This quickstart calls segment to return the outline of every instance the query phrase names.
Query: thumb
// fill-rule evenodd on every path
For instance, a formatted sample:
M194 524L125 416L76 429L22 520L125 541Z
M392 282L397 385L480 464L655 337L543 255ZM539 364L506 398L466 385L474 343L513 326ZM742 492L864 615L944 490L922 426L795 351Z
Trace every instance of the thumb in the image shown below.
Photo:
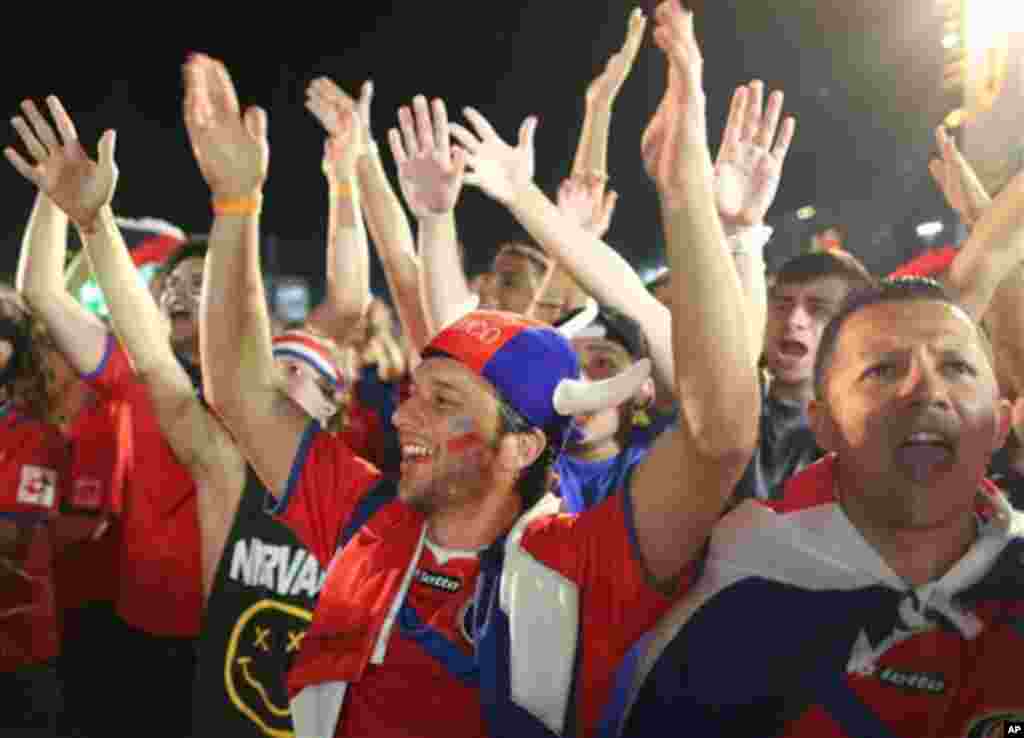
M519 133L519 147L527 149L532 152L534 145L534 136L538 122L537 116L528 116L522 124Z
M602 210L602 215L610 216L614 212L618 199L618 193L613 190L605 194Z
M464 175L467 162L466 151L460 146L456 146L452 148L451 157L452 165L454 169L454 173L456 177L461 179Z
M244 113L243 120L246 130L255 138L262 141L266 140L268 123L266 111L257 106L251 106Z
M100 165L106 168L115 168L114 154L116 143L116 131L112 129L107 129L100 139L98 145L98 156Z

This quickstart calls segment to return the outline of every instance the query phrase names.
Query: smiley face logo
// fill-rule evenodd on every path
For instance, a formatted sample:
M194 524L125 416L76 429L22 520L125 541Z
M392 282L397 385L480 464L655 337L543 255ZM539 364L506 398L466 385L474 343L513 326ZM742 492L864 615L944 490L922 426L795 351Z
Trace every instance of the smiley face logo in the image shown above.
M299 649L312 616L311 612L301 607L271 600L261 600L248 608L240 615L232 631L225 657L224 670L225 687L233 705L271 738L294 738L285 680L287 667Z

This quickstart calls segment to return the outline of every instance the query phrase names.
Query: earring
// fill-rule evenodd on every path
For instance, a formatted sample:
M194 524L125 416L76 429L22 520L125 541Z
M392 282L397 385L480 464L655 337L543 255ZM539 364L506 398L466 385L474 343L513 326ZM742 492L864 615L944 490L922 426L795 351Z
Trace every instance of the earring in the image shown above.
M632 425L635 427L648 427L651 423L650 417L645 408L636 408L633 413L632 418Z

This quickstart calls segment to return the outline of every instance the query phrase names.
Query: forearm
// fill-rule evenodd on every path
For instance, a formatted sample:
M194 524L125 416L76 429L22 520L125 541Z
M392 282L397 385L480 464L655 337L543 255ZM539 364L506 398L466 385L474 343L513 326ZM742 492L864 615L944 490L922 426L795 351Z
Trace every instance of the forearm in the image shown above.
M607 176L607 157L612 111L611 103L596 102L588 106L587 117L590 121L586 155L583 159L582 170L578 167L574 169L574 173L585 176L590 175Z
M976 319L980 319L991 303L999 286L1016 267L1024 261L1024 178L1018 176L1002 191L975 226L970 236L950 266L946 282L963 307Z
M248 412L247 405L262 405L276 400L278 392L278 377L271 349L271 329L259 259L259 213L247 215L217 215L211 230L202 301L201 354L205 389L210 400L236 433Z
M359 159L358 173L367 225L382 263L389 289L403 327L413 346L418 350L426 345L431 337L421 301L419 283L420 264L416 254L412 232L401 202L391 187L378 153L373 151Z
M681 407L694 441L703 454L716 456L752 446L756 431L758 398L756 364L750 361L750 347L754 341L741 284L731 257L715 206L710 163L705 146L694 144L691 152L680 158L686 185L678 202L661 201L666 241L666 252L673 284L673 340L677 384Z
M581 176L585 174L590 165L590 141L592 136L594 108L588 101L585 106L585 111L572 169L572 174Z
M58 348L78 371L85 373L93 371L101 360L106 344L107 330L100 320L90 313L65 290L63 273L66 250L68 216L44 194L39 192L24 237L20 254L16 282L17 287L43 322Z
M419 219L418 229L422 293L431 329L434 333L458 317L455 312L469 300L472 294L468 286L458 253L456 224L453 211L444 215Z
M90 261L109 308L114 329L131 358L136 371L142 377L151 376L167 366L177 363L170 346L167 323L140 279L109 206L100 212L94 228L90 232L80 231Z
M39 190L22 241L16 279L16 287L29 301L36 302L52 298L65 292L63 275L67 249L66 244L69 219L66 214L43 193Z
M370 304L370 286L368 241L360 207L361 196L355 175L339 186L331 186L329 193L329 230L327 256L326 296L335 335L348 335L364 316Z
M607 244L561 213L539 188L531 184L509 205L513 215L545 251L566 268L586 293L592 295L598 302L617 309L637 321L644 327L656 375L666 387L675 387L675 373L672 354L671 316L668 310L653 297L629 263Z
M762 354L767 315L767 294L765 274L766 268L763 255L764 245L771 236L772 228L765 226L756 226L728 235L728 244L745 299L751 331L752 342L750 348L751 359L756 367Z

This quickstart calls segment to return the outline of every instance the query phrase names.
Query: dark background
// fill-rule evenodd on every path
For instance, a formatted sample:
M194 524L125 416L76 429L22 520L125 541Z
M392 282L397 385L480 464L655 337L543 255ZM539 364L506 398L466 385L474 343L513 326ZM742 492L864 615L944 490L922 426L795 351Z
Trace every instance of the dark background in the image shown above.
M420 4L407 1L335 6L341 21L315 11L295 30L271 21L289 14L278 5L278 16L263 15L259 31L242 32L242 26L204 41L187 31L160 29L166 9L135 7L131 23L145 23L99 44L87 31L59 45L59 56L27 52L13 44L0 54L4 66L0 99L12 116L21 98L60 95L91 152L104 127L117 127L120 179L114 206L119 215L162 217L193 233L206 233L210 222L208 193L189 151L181 118L180 65L191 48L222 57L232 72L243 104L260 104L269 112L272 155L262 224L271 245L267 270L308 277L318 291L322 283L327 198L319 164L324 134L303 106L305 85L316 76L328 75L353 93L368 76L376 82L372 124L392 172L385 131L396 122L396 108L418 93L444 97L455 120L464 105L475 105L510 140L527 114L538 113L537 181L551 194L569 170L582 120L584 87L622 43L632 2L549 2ZM925 245L913 230L919 222L944 218L949 226L932 245L939 245L952 231L953 219L932 187L925 163L933 145L932 128L958 103L942 93L942 25L936 0L829 2L825 0L710 0L692 3L704 55L711 143L715 151L733 87L756 77L787 93L787 111L797 116L798 130L770 222L778 229L766 255L771 265L797 252L815 226L837 219L849 229L847 247L876 272L890 269ZM664 58L650 40L650 23L647 41L616 105L608 161L612 185L621 195L609 238L643 274L663 263L656 202L639 157L639 138L664 89ZM485 267L499 241L521 234L511 217L476 191L466 191L457 215L472 272ZM34 191L5 161L0 164L0 272L12 272ZM807 203L817 206L817 221L798 222L793 211ZM375 264L374 290L383 291L383 279ZM15 133L9 127L0 141L14 143ZM640 3L650 16L655 3Z

